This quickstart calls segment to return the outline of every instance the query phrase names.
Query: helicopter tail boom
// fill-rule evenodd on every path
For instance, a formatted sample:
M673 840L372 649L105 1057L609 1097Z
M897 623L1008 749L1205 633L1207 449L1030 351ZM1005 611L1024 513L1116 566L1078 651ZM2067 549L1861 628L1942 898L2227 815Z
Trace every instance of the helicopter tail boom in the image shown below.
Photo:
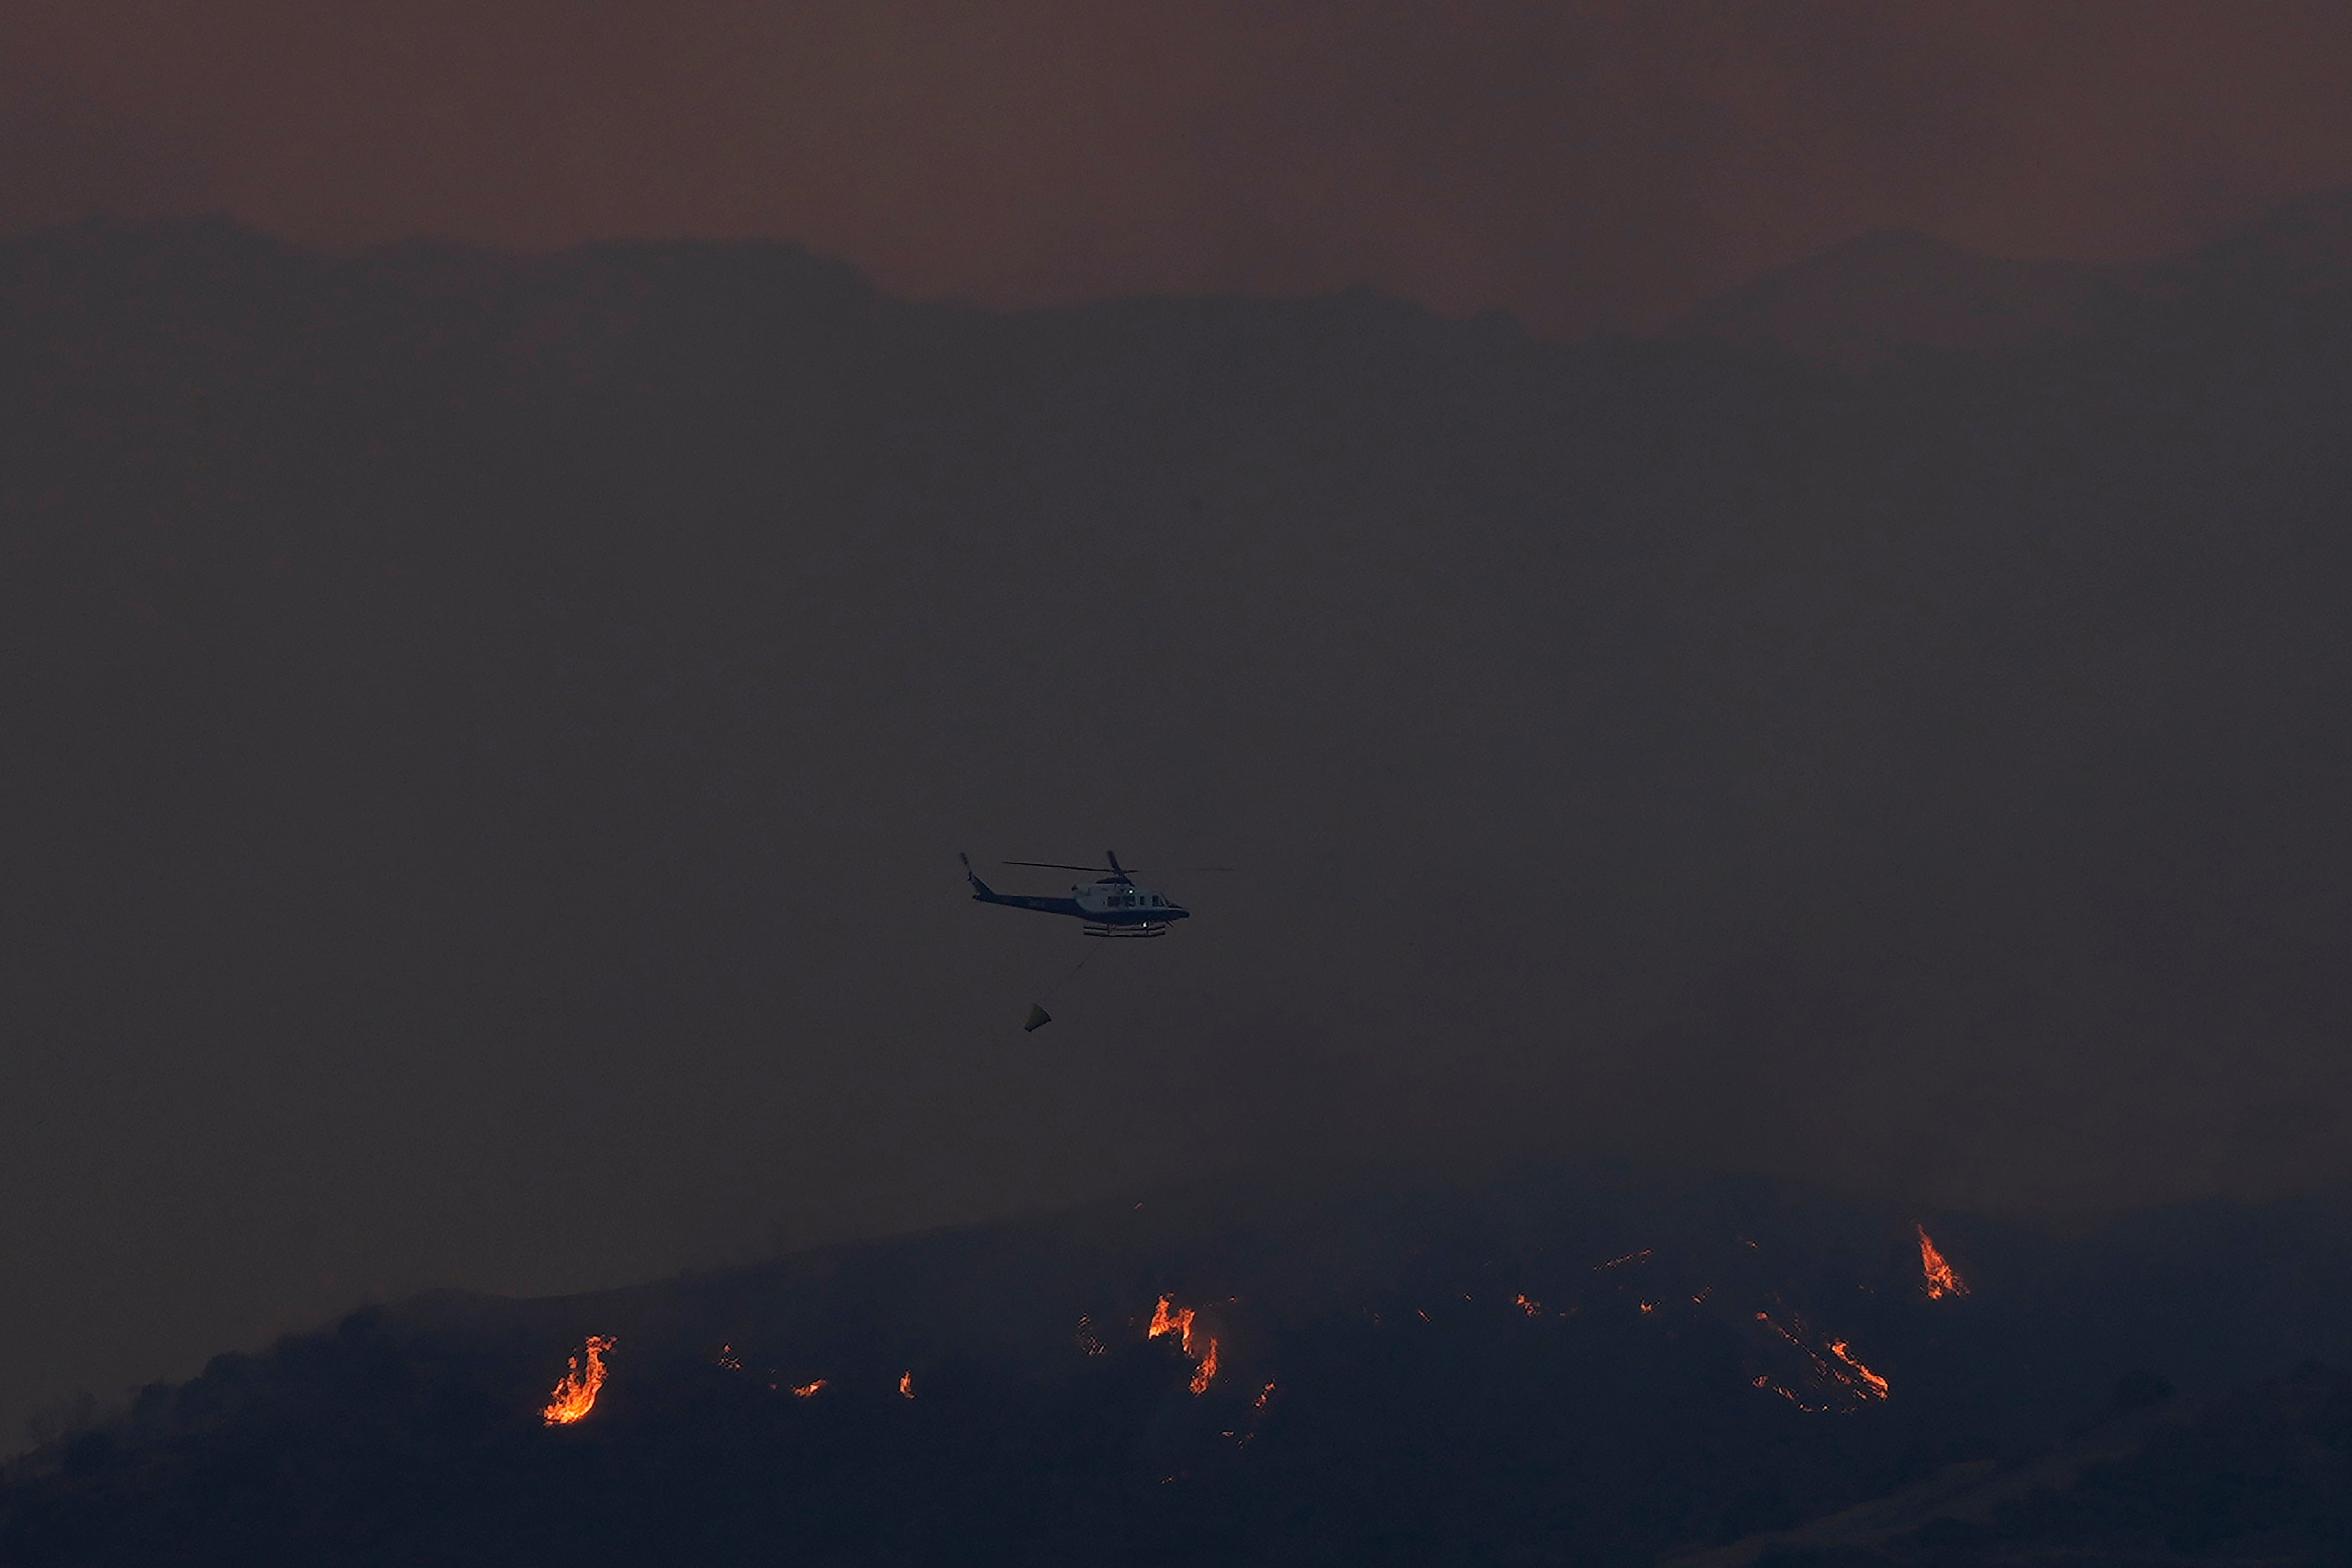
M1049 913L1085 917L1086 911L1074 898L1048 898L999 894L983 882L971 869L967 857L961 856L968 879L973 889L972 897L975 901Z

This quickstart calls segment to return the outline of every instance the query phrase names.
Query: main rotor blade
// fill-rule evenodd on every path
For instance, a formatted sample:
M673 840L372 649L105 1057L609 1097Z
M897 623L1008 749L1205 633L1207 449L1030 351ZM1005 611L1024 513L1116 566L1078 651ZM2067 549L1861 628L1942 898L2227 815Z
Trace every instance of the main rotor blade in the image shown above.
M1006 866L1067 869L1114 874L1112 867L1085 866L1064 863L1030 862L1007 860L1000 863Z

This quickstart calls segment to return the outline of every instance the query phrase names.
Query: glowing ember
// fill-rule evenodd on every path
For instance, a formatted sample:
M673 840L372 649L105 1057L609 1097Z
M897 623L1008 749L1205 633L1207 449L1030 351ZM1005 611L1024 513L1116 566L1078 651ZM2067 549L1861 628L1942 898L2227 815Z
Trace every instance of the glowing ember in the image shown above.
M1640 1261L1652 1255L1652 1249L1645 1248L1639 1251L1612 1259L1595 1267L1595 1272L1614 1268L1624 1265Z
M1250 1414L1244 1429L1225 1432L1223 1436L1233 1439L1241 1447L1247 1447L1253 1440L1264 1420L1268 1406L1277 1388L1274 1382L1265 1383L1251 1403Z
M1948 1295L1966 1295L1969 1289L1955 1272L1921 1226L1917 1226L1926 1295L1931 1300L1940 1299Z
M1524 1293L1515 1296L1515 1303L1528 1315L1531 1317L1539 1316L1542 1310L1540 1303L1532 1300Z
M916 1396L910 1370L903 1373L898 1384L898 1391L902 1397L911 1399Z
M791 1392L796 1396L803 1399L812 1397L827 1385L829 1380L819 1378L807 1384L793 1387Z
M1872 1371L1851 1354L1847 1342L1836 1341L1830 1344L1831 1352L1863 1378L1865 1385L1865 1397L1889 1398L1890 1387L1886 1379Z
M731 1345L723 1344L716 1359L716 1364L723 1368L739 1372L744 1370L740 1359L732 1352Z
M557 1384L542 1415L545 1424L551 1426L575 1423L591 1413L607 1374L603 1357L616 1342L610 1337L591 1335L584 1345L585 1367L581 1357L570 1357L567 1375Z

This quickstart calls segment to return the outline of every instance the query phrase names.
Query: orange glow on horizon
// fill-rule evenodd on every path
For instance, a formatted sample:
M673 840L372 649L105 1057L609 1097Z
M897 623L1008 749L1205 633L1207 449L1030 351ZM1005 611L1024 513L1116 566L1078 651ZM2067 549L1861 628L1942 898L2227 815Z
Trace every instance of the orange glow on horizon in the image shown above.
M567 1375L556 1385L541 1417L549 1426L573 1424L590 1414L608 1374L602 1357L616 1342L611 1337L590 1335L584 1344L585 1367L581 1357L570 1357Z

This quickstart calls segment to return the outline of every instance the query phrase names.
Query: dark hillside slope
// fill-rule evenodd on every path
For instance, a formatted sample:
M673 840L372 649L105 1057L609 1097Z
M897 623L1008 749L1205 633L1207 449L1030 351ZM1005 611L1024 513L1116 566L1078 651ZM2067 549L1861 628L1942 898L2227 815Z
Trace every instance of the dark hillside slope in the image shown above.
M1675 1568L1736 1568L1757 1562L1782 1568L1888 1568L1912 1564L2068 1563L2085 1568L2179 1563L2340 1563L2352 1529L2352 1373L2315 1362L2194 1407L2169 1402L2117 1414L2035 1465L2010 1470L1984 1464L1954 1466L1894 1497L1810 1523L1675 1560Z
M1959 1219L1937 1225L1971 1294L1927 1298L1912 1226L1732 1185L1671 1197L1549 1176L1451 1193L1279 1203L1233 1186L1060 1218L854 1247L614 1293L526 1302L443 1295L367 1312L255 1357L224 1356L189 1384L149 1388L128 1415L26 1458L0 1489L0 1555L12 1563L1635 1563L1831 1511L1957 1464L2026 1465L2114 1415L2117 1394L2176 1381L2185 1400L2351 1345L2352 1231L2329 1209L2173 1213L2067 1246ZM553 1428L538 1417L551 1384L588 1334L610 1336L609 1376L583 1419ZM2171 1503L2116 1482L2104 1531L2143 1527ZM1161 1302L1197 1312L1192 1343L1147 1332Z

